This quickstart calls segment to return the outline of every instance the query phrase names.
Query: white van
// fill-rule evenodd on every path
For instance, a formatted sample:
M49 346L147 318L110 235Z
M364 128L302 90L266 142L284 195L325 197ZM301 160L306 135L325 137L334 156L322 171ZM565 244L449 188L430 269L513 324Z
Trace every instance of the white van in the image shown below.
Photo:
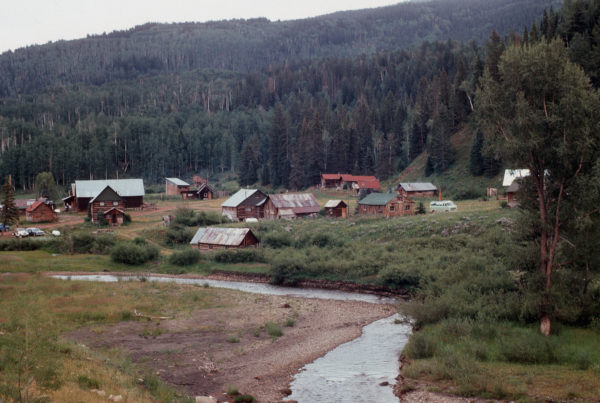
M433 213L438 212L442 212L457 211L457 206L451 201L448 200L444 201L434 201L430 202L430 211Z

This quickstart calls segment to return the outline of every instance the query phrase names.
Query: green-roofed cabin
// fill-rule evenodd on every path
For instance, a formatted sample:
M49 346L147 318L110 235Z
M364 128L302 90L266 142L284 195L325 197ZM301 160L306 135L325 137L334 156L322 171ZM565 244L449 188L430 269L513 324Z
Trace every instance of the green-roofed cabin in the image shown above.
M365 215L379 215L387 218L397 216L414 215L414 202L406 197L402 198L393 193L371 193L358 202L358 213Z

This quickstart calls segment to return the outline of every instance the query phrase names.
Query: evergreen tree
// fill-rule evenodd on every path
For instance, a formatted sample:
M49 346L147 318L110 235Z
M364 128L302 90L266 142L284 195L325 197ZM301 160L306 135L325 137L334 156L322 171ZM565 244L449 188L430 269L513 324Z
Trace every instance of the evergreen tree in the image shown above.
M477 130L474 137L471 145L470 158L470 163L469 168L471 173L475 176L481 176L484 171L484 162L482 152L484 139L482 131Z
M18 223L19 217L18 210L14 201L14 189L10 182L9 177L5 177L5 182L2 187L2 192L3 196L2 203L2 208L0 212L0 219L4 227Z

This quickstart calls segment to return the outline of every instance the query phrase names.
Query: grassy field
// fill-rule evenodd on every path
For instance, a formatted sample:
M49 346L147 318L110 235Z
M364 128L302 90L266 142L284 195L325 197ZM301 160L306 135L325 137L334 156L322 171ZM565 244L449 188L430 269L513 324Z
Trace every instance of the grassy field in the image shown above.
M578 399L589 401L600 395L599 324L584 327L562 326L548 339L540 339L535 329L532 307L523 294L520 267L528 249L515 235L519 211L501 208L498 201L457 201L458 212L387 219L352 215L347 221L321 218L303 220L221 224L251 227L261 241L261 248L247 255L225 252L202 256L199 262L187 265L172 264L170 257L190 249L189 241L169 242L169 229L162 226L162 215L175 215L181 207L206 212L209 219L217 217L221 200L184 202L177 200L161 200L159 196L153 201L157 208L134 215L132 223L107 233L97 233L97 228L88 224L58 225L64 236L37 245L30 250L0 251L0 272L22 274L1 276L0 350L4 347L0 372L6 375L1 391L7 396L14 396L16 383L23 390L23 370L18 374L9 371L15 364L6 347L24 333L23 317L45 325L39 329L51 329L50 351L40 350L40 360L52 357L61 363L37 380L29 385L32 394L51 396L52 400L63 400L75 393L92 401L98 397L86 385L98 384L133 401L145 401L152 394L158 401L177 397L176 393L155 380L142 389L137 384L138 370L116 353L107 351L100 353L67 343L68 354L61 353L61 334L79 326L135 319L130 317L132 307L152 315L183 315L190 310L189 292L178 288L179 298L169 297L169 289L147 284L121 283L109 286L104 285L60 283L34 274L47 271L192 273L203 274L218 272L269 274L276 283L291 284L303 279L337 280L381 285L410 291L415 297L404 309L415 317L421 328L412 338L405 352L411 361L404 369L408 389L420 385L458 394L517 399L525 401ZM115 263L109 253L115 244L132 243L135 239L158 249L160 258L138 265ZM357 198L346 192L329 191L315 193L321 205L330 199L345 199L354 210ZM202 290L200 307L223 303L211 290ZM197 228L181 225L179 235L188 236ZM592 288L599 288L597 277Z

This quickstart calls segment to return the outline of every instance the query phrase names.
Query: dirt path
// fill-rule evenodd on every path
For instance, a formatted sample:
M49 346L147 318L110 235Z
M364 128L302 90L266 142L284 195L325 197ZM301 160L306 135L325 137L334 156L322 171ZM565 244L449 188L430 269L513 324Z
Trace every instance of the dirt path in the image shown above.
M65 336L95 348L118 348L140 366L157 374L160 378L191 395L212 395L226 402L225 392L229 386L236 387L242 393L250 393L262 402L276 402L282 400L293 376L302 366L313 361L338 345L358 337L364 325L392 314L395 310L391 306L375 304L248 294L230 290L219 290L219 295L231 304L225 308L200 309L187 314L177 314L174 319L146 322L122 322L114 325L83 328ZM279 323L284 333L282 337L271 337L265 328L267 322ZM194 292L203 293L203 288L196 287ZM287 327L282 325L287 321L294 326Z

